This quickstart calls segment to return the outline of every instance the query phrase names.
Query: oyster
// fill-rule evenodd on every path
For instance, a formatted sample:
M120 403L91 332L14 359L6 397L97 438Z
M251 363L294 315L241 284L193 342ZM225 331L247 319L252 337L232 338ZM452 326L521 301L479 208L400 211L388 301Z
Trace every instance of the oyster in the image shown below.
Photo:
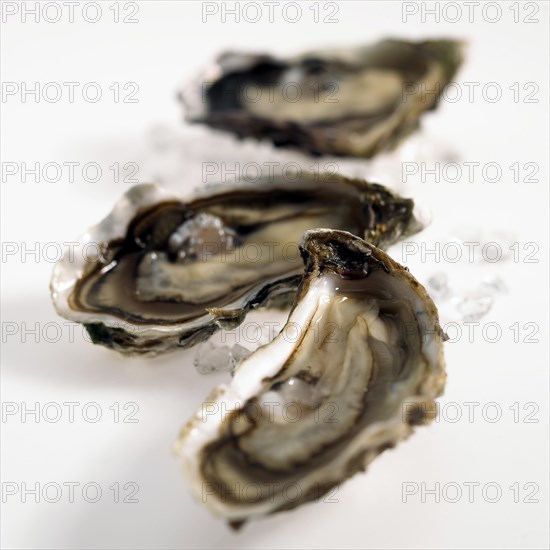
M418 127L421 113L435 107L442 91L452 78L461 62L461 43L448 40L413 42L386 40L373 46L350 49L315 51L290 59L279 59L266 55L227 53L220 56L214 67L210 67L197 82L193 82L179 95L186 108L186 119L191 122L204 123L212 127L233 132L240 137L268 138L277 146L294 146L315 155L324 154L370 157L381 151L393 148L400 140Z
M85 325L93 341L124 353L156 353L190 345L206 339L221 326L234 326L241 322L250 307L270 301L288 301L288 295L296 290L303 270L298 243L304 231L312 227L327 226L350 231L383 246L419 229L411 200L402 198L382 186L332 175L325 181L322 175L303 175L296 181L272 176L261 182L211 186L184 200L153 184L138 185L127 192L106 218L87 232L76 247L56 264L51 284L53 302L60 315Z
M242 361L229 385L217 387L182 431L176 450L183 459L184 470L195 495L215 513L236 525L259 516L293 508L316 499L361 470L380 453L408 436L415 425L431 420L425 413L434 409L434 399L442 393L445 381L443 346L444 335L439 325L437 310L423 287L400 265L378 248L347 232L320 229L307 231L302 245L306 271L287 324L275 339Z

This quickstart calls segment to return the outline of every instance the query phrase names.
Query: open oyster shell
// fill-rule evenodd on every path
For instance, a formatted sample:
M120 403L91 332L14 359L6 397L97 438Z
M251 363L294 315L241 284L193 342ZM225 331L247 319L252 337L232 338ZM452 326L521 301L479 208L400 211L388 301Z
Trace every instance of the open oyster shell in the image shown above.
M303 272L298 243L303 232L312 227L327 226L350 231L385 246L421 228L413 215L413 203L379 185L332 175L325 179L322 175L303 175L296 181L274 176L260 182L206 187L187 199L182 199L155 185L138 185L127 192L103 221L85 233L76 248L70 251L56 264L51 283L52 300L60 315L85 325L93 341L124 353L156 353L190 345L206 339L221 326L234 326L242 321L250 307L286 297L296 290Z
M444 335L439 325L436 308L423 287L400 265L379 249L348 232L320 229L306 232L303 243L306 271L286 326L274 340L245 359L238 367L230 384L216 388L182 431L176 449L183 460L184 470L194 493L210 510L235 525L258 516L294 508L308 501L313 501L361 470L380 453L408 436L415 425L431 420L425 412L434 410L433 400L442 393L445 381L443 346Z
M461 43L449 40L436 40L420 42L386 40L372 46L349 49L314 51L289 59L279 59L266 55L227 53L220 56L214 66L208 68L201 77L183 90L180 97L186 108L186 120L233 132L240 137L268 138L277 146L294 146L312 154L325 154L370 157L381 151L390 149L417 127L422 113L435 107L442 91L452 78L462 60Z

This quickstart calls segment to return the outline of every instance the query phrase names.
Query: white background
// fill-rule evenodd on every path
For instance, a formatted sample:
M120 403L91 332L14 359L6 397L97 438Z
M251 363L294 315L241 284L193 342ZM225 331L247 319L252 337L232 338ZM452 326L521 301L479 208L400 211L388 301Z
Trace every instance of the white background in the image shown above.
M112 2L101 2L103 17L95 24L84 22L78 6L72 24L66 11L58 23L23 21L18 13L2 24L2 81L7 82L99 82L105 95L98 103L87 103L78 92L73 104L65 96L55 104L14 95L2 98L2 163L99 162L104 174L99 183L84 182L77 169L76 181L39 182L16 175L2 181L2 241L22 247L68 242L103 217L130 183L114 183L109 165L136 161L140 180L160 179L185 192L201 184L201 161L296 160L307 166L313 161L295 152L272 152L268 144L236 143L232 137L199 127L184 127L176 95L178 88L226 48L287 55L309 48L368 43L387 37L458 37L469 42L467 61L455 80L481 83L474 100L446 101L423 118L423 129L394 153L373 162L337 160L342 172L374 178L418 200L432 213L433 223L415 242L433 247L466 232L482 242L498 237L504 244L536 242L538 263L450 261L417 253L404 259L401 245L391 250L396 260L405 261L420 282L441 271L463 295L487 277L500 276L506 286L469 341L466 329L458 341L446 345L449 381L441 403L461 403L463 417L453 424L453 412L377 459L366 472L341 486L332 501L313 504L248 525L236 534L191 499L171 448L180 428L215 384L226 380L226 375L200 376L193 366L193 349L150 360L125 358L86 342L78 328L71 339L68 328L55 314L47 291L53 263L18 253L2 259L2 402L27 403L98 402L104 415L98 423L85 422L78 407L75 421L37 422L20 414L2 418L2 481L17 483L98 483L104 491L99 503L85 503L78 488L72 504L66 492L57 504L3 495L1 543L8 548L548 548L548 3L538 2L538 23L515 23L511 3L501 3L502 17L495 23L486 22L479 6L470 24L466 8L456 24L416 14L403 23L401 2L338 2L337 24L315 23L306 2L299 22L287 23L277 10L274 23L267 21L267 8L259 23L221 21L219 14L203 23L200 2L139 2L138 24L113 23ZM447 158L465 162L499 162L504 172L499 182L487 182L478 174L473 182L421 181L420 175L401 181L401 161L443 161ZM402 503L402 483L459 484L465 492L457 504L415 494ZM136 81L138 104L114 103L109 85ZM139 503L114 503L111 484L137 483ZM537 183L513 182L510 164L538 163ZM114 423L110 405L137 402L137 423ZM512 83L536 82L538 103L513 102ZM515 343L511 324L537 323L536 343ZM515 503L510 486L519 482L521 501L527 496L524 483L538 485L537 503ZM528 401L537 404L536 423L514 422L513 403L519 403L522 421ZM500 84L503 99L491 104L478 92L488 81ZM493 504L482 497L480 488L491 481L502 487L502 498ZM502 409L502 418L493 424L481 415L482 406L491 401ZM480 333L485 323L498 323L502 330L500 342L492 343ZM441 304L445 320L461 322L449 303ZM471 423L464 402L480 402ZM50 327L51 333L23 336L26 329ZM480 483L471 503L464 482ZM521 8L521 20L531 12Z

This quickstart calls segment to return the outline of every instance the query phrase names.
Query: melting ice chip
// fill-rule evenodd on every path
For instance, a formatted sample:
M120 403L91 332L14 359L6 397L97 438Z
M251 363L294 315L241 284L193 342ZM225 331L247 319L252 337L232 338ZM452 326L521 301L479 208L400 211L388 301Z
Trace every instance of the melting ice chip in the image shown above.
M194 366L200 374L210 374L222 372L233 372L236 367L243 359L252 353L250 350L239 344L235 344L230 347L226 345L218 346L210 342L206 342L198 346L194 361Z
M485 293L475 291L477 292L471 292L462 297L455 298L455 307L462 316L463 321L468 322L478 321L489 312L493 304L494 300L493 296Z
M432 290L433 294L439 298L447 298L450 291L448 282L448 278L446 274L442 272L437 272L429 278L428 283L428 287Z
M312 385L297 377L291 376L286 380L275 385L271 390L264 393L259 400L261 407L271 416L271 420L276 423L292 422L309 410L313 410L320 403L320 398ZM289 414L289 407L291 410Z
M203 259L209 256L216 255L234 247L236 236L235 232L231 229L225 226L223 222L219 217L206 213L199 213L199 214L180 225L169 238L168 245L170 252L177 254L178 260L195 259Z

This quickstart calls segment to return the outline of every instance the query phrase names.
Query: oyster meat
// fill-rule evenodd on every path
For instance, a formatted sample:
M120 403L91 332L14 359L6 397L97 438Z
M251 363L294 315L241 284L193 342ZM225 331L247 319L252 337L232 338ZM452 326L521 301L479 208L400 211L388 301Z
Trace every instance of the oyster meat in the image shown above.
M324 229L306 231L303 243L303 254L306 270L286 326L272 342L260 348L240 363L230 384L216 388L182 431L176 450L183 460L184 470L194 493L211 511L235 525L260 516L294 508L309 501L313 501L361 470L380 453L408 436L415 425L431 420L425 413L434 409L434 399L442 393L445 381L443 350L444 335L439 325L437 310L423 287L401 266L380 249L347 232Z
M326 226L350 231L384 247L421 228L413 215L413 203L379 185L332 175L325 180L322 175L303 175L296 181L274 177L259 182L205 187L186 201L153 184L138 185L124 195L109 216L85 233L76 248L65 254L55 267L51 284L53 302L60 315L85 325L93 341L124 353L154 353L187 346L206 339L221 326L234 326L241 322L250 307L270 301L287 301L299 284L302 266L298 244L302 233L309 228Z
M414 42L387 40L368 47L310 52L291 59L279 59L266 55L227 53L220 56L213 67L209 67L199 79L185 87L180 96L186 110L187 120L235 133L240 137L268 138L277 146L294 146L314 155L325 154L370 157L381 151L393 148L400 140L418 127L421 114L435 107L442 91L452 78L461 62L461 43L449 40Z

